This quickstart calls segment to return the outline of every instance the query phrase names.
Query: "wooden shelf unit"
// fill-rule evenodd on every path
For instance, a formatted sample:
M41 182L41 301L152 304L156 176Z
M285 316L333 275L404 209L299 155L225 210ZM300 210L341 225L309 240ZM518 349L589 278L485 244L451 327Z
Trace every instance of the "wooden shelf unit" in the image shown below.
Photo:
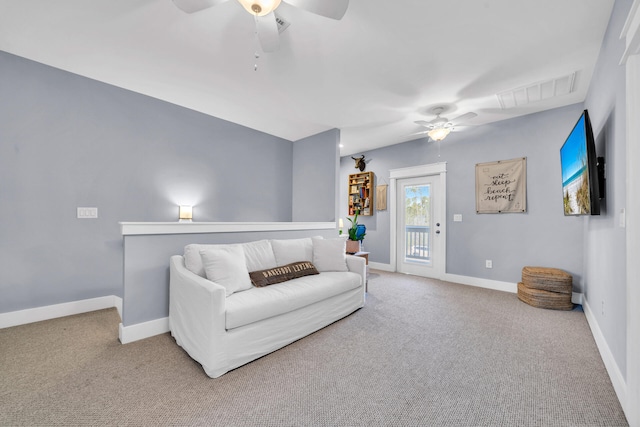
M373 215L374 209L374 191L373 187L374 181L374 176L373 172L362 172L349 175L348 192L349 201L348 210L350 216L354 215L356 210L360 210L359 215L365 216L369 216Z

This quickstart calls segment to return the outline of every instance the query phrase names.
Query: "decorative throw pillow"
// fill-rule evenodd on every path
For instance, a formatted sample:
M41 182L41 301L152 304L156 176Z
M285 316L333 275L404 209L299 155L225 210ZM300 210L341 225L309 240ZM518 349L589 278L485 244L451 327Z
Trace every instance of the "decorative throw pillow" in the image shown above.
M205 249L201 251L202 260L207 279L225 287L227 296L239 291L251 289L252 285L249 278L243 248L238 245L222 245L219 247L214 247Z
M292 279L309 275L315 275L320 273L311 262L305 261L300 262L296 262L283 266L265 270L253 272L249 274L251 282L257 287L262 287L287 281Z
M348 271L346 260L346 238L321 239L317 238L312 238L313 246L313 264L315 265L319 272L328 271Z
M240 246L240 244L190 244L184 247L184 259L186 268L195 274L199 275L200 277L207 278L201 254L201 251L213 248L222 248L230 246Z
M242 244L245 256L248 271L250 272L273 268L278 265L275 258L270 240L261 240Z
M184 259L186 268L195 274L199 275L201 277L206 278L206 273L205 273L200 252L205 249L211 247L218 247L219 245L191 244L184 247Z
M299 239L285 239L271 240L271 243L278 266L283 266L294 262L305 261L312 262L313 254L312 238L301 238Z

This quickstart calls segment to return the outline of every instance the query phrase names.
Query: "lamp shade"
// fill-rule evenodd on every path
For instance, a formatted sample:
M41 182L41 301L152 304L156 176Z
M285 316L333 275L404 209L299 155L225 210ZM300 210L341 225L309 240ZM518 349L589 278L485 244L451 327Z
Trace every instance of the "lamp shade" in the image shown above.
M250 13L257 16L263 16L268 14L275 10L280 4L281 0L238 0L241 5Z
M188 221L187 222L192 220L192 206L181 205L180 207L179 205L179 219L181 222L186 221Z
M440 141L444 139L450 132L449 128L440 127L431 130L427 133L429 137L435 141Z

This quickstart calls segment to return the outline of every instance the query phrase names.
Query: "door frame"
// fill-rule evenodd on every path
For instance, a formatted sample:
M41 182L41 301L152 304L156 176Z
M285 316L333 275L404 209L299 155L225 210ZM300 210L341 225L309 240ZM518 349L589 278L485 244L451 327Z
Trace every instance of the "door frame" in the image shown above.
M390 170L390 195L389 200L392 201L390 208L390 264L391 268L395 273L397 270L397 257L396 253L397 247L397 180L400 179L439 175L440 177L441 206L442 218L440 230L443 238L441 244L441 252L436 269L439 273L439 279L442 279L446 273L446 226L447 222L446 205L446 162L440 162Z
M640 303L640 291L636 286L640 268L637 262L640 251L640 196L637 183L640 178L640 170L632 159L637 159L640 149L637 141L640 136L640 123L635 119L640 111L640 0L634 0L620 37L625 41L625 51L619 64L625 65L626 81L626 224L626 278L627 300L626 345L627 349L626 366L626 382L619 385L614 376L610 374L628 421L630 425L640 425L640 409L637 404L640 398L640 367L637 363L640 353L640 311L638 307Z

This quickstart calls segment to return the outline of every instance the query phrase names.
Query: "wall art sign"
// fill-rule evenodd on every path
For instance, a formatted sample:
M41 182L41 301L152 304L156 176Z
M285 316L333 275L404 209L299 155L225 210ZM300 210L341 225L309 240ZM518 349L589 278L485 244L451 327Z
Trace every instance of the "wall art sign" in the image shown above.
M516 213L521 213L526 212L526 158L515 159L476 164L476 209L477 213L503 213L507 212Z
M376 188L376 210L380 211L381 210L386 210L387 208L387 186L386 184L384 185L378 185Z

